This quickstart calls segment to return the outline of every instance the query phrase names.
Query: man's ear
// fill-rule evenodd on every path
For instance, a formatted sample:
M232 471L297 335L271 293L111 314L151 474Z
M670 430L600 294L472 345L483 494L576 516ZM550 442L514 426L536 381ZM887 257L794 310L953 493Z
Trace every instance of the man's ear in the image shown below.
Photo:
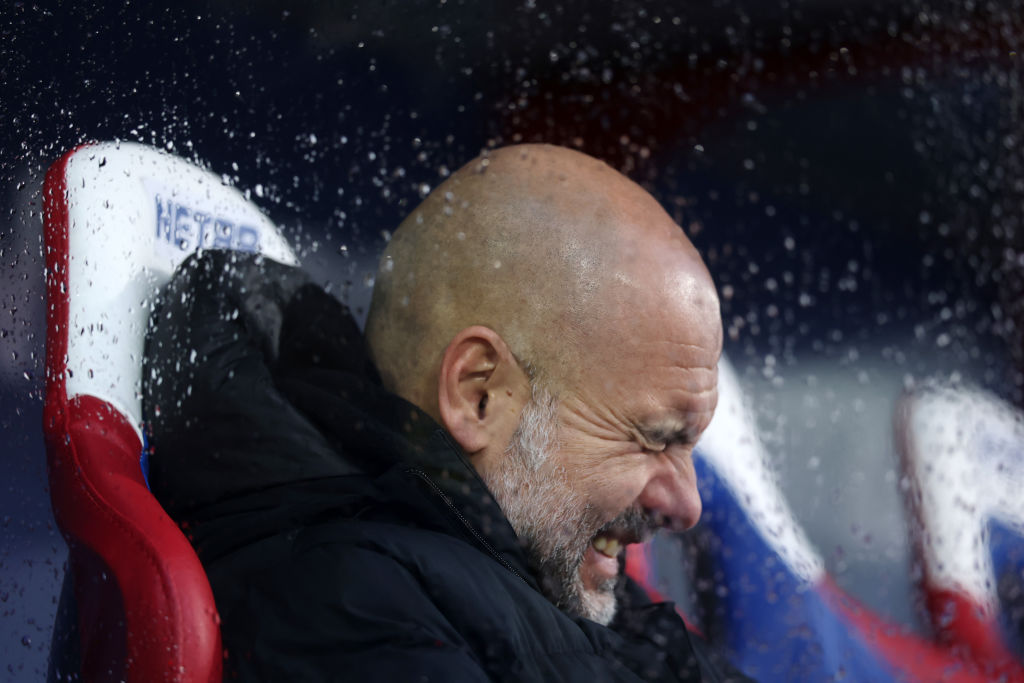
M483 326L471 326L460 331L446 348L441 363L438 385L438 406L442 424L468 455L503 452L518 424L520 414L529 397L530 388L528 379L504 341L495 331Z

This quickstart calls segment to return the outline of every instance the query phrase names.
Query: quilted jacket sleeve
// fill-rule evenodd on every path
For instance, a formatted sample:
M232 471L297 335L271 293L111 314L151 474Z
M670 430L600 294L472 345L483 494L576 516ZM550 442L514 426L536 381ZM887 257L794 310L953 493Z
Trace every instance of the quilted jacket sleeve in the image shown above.
M429 597L429 591L404 567L392 558L365 548L328 544L296 552L294 544L280 537L217 563L214 575L232 578L217 582L225 610L223 622L233 624L226 661L227 680L258 681L408 681L465 683L490 681L469 646ZM283 558L256 574L246 573L255 565L249 553Z

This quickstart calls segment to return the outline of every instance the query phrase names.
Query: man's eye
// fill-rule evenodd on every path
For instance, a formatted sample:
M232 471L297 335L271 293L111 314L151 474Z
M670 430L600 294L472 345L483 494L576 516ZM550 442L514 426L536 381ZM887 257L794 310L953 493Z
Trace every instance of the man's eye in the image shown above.
M663 452L676 442L677 440L673 434L662 430L647 430L637 427L633 433L633 439L638 446L646 452L657 453Z

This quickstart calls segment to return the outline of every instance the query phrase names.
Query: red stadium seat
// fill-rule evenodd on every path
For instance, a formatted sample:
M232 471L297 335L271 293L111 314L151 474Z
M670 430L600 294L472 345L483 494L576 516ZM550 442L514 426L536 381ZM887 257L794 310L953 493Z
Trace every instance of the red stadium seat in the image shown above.
M70 548L69 567L78 617L77 662L82 680L206 682L221 680L222 656L217 612L207 578L187 538L151 495L146 483L141 397L143 353L149 314L156 294L182 260L198 249L214 248L257 251L283 263L296 264L295 256L269 219L218 176L154 148L128 143L87 144L68 153L49 169L44 188L47 309L45 431L52 507L58 524Z

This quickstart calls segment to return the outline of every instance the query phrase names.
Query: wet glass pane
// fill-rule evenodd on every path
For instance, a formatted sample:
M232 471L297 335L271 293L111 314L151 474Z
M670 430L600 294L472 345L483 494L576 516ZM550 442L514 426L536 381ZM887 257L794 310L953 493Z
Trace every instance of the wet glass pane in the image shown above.
M108 140L149 144L192 161L239 189L281 228L313 279L350 306L360 325L365 320L380 253L403 218L451 173L484 150L522 142L556 143L601 158L650 190L698 247L718 287L728 356L764 446L765 464L835 585L908 633L927 636L932 628L918 589L924 570L914 559L911 484L897 454L898 400L936 379L974 388L1018 409L1024 401L1024 247L1020 214L1024 190L1020 3L836 2L595 3L577 2L242 3L222 0L157 9L121 3L83 2L57 9L19 0L0 8L0 259L3 263L0 315L0 488L0 676L33 681L44 676L67 550L50 513L42 432L46 335L42 233L43 175L63 153L85 142ZM712 579L693 575L694 555L710 556L703 542L666 539L654 561L662 588L697 614L722 597ZM1019 639L1020 569L994 577ZM1013 480L1020 454L1010 444L1003 451ZM1010 520L1007 547L1024 520Z

